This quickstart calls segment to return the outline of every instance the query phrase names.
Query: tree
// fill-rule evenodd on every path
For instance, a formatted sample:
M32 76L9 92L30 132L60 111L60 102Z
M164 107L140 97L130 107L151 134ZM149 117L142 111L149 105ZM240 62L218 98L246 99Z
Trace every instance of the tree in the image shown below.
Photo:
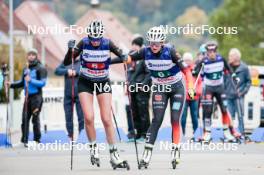
M230 48L235 47L241 50L243 59L250 64L260 64L264 65L264 49L259 47L260 43L264 41L264 22L263 18L264 14L264 1L258 1L254 0L250 1L246 0L225 0L222 6L215 11L210 18L210 24L215 27L221 26L232 27L238 27L238 34L230 35L224 35L216 34L212 36L219 42L220 50L222 54L226 56Z
M201 9L195 6L190 6L192 7L187 8L183 14L176 19L176 25L181 26L186 26L187 24L195 26L200 26L204 24L207 24L207 20L208 21L206 13ZM189 34L184 36L184 37L188 37L192 38L201 39L202 36L200 35L192 34Z
M25 65L26 59L26 54L25 50L24 50L19 42L15 42L14 51L14 80L19 80L21 77L22 70ZM2 62L8 63L9 53L9 46L7 45L1 44L0 47L0 51L1 55L0 57ZM1 92L0 90L0 102L4 102L5 100L4 90L3 88ZM15 92L15 98L18 98L21 91L21 89L16 89Z

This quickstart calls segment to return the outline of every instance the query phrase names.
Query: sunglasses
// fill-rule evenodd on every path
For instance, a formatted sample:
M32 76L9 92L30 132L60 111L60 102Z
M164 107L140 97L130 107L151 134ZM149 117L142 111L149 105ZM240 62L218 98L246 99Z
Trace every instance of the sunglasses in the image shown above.
M154 46L158 47L162 45L162 43L160 42L150 42L149 44L151 47Z
M90 37L91 42L101 42L101 38L94 38Z
M216 50L217 49L210 49L206 51L209 53L210 53L214 52L215 54Z

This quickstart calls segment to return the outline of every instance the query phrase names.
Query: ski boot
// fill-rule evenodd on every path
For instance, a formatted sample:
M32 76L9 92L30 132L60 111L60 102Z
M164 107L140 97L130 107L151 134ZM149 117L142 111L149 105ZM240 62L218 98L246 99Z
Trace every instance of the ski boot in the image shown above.
M233 143L237 142L236 138L232 135L229 128L225 127L224 126L223 132L224 130L224 137L223 142Z
M91 158L90 156L91 164L93 165L97 165L97 167L100 167L99 153L99 149L96 143L94 143L90 145L90 154Z
M141 169L143 166L146 170L148 168L150 160L151 160L152 153L153 147L153 145L149 144L148 143L145 147L142 157L142 158L139 163L139 167L137 168Z
M191 142L189 143L193 143L197 141L196 140L194 136L192 137L191 137L189 141Z
M211 141L212 140L211 135L211 131L210 130L206 130L205 132L204 130L204 134L202 139L202 143L207 144L209 144Z
M180 162L180 147L176 144L172 144L171 156L172 162L171 160L172 166L173 167L171 168L176 169L177 164L181 163Z
M127 161L126 160L122 160L119 156L117 149L118 148L112 148L114 149L110 149L110 163L113 169L115 170L117 168L127 168L125 169L130 170L130 167Z
M230 129L232 135L233 135L238 143L241 144L244 139L245 142L245 138L243 134L243 137L242 134L235 129L233 128Z

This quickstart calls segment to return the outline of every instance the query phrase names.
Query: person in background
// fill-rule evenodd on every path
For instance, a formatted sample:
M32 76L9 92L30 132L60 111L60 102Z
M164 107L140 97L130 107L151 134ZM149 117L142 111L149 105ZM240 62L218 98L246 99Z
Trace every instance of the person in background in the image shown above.
M207 54L206 55L201 62L199 62L193 72L194 75L198 75L202 69L204 75L203 78L204 90L202 100L203 111L204 123L204 134L202 139L205 143L209 143L212 139L211 134L211 126L212 122L211 120L213 112L213 99L216 98L217 102L220 107L222 115L222 119L224 134L224 140L228 142L235 142L237 138L241 136L234 128L233 125L232 120L227 108L227 101L224 86L224 72L230 74L235 82L237 82L240 80L230 67L227 62L217 51L218 45L216 41L209 41L206 45Z
M194 133L198 127L198 116L199 110L198 105L199 99L202 93L202 81L200 77L199 78L196 87L196 94L194 98L195 99L190 99L190 97L188 96L186 96L186 102L184 108L183 114L181 120L182 130L184 135L185 135L186 121L187 121L188 107L190 107L190 111L192 120L193 132ZM186 52L185 54L184 52L183 59L184 61L187 65L189 70L192 72L195 66L192 54L188 52ZM188 83L185 76L184 76L186 84L186 87L188 87ZM193 84L195 84L196 79L197 78L193 77Z
M240 104L241 108L241 115L244 116L244 98L248 91L249 91L251 84L251 78L248 66L242 61L241 60L241 52L236 48L232 48L229 52L229 56L228 63L235 73L240 80L237 84L233 83L230 76L225 78L225 91L227 99L227 103L228 109L233 119L235 119L235 115L238 111L238 107L237 100L239 99ZM239 122L239 129L241 133L242 131L242 124L243 123Z
M194 62L195 62L195 65L199 63L199 62L203 60L203 59L206 55L207 51L206 48L206 44L202 44L201 46L200 44L199 51L197 54L197 56ZM200 114L199 113L201 105L202 96L203 95L199 96L198 103L198 118L200 118ZM201 81L202 79L203 73L202 75L201 73ZM204 89L202 86L202 91L203 93L203 89ZM203 84L202 85L203 87Z
M23 70L21 77L21 79L12 83L6 81L6 85L12 88L24 88L25 94L25 98L22 116L22 122L21 126L22 134L21 141L26 148L28 145L29 123L32 116L33 129L34 137L34 141L38 143L41 141L40 119L39 116L43 104L42 89L46 84L47 76L47 72L46 68L42 65L38 59L38 52L34 47L27 52L27 65Z
M205 46L206 48L206 44L202 44L201 46L200 44L199 51L196 56L196 58L194 62L196 64L203 60L203 59L206 55L206 51L207 53Z
M0 90L2 90L3 86L3 82L4 80L2 70L0 72Z
M79 59L74 62L74 69L72 69L71 65L66 66L62 63L56 68L55 73L56 75L60 76L64 76L64 108L66 123L66 127L68 135L71 138L73 135L73 128L74 130L73 122L73 118L72 103L72 77L74 77L74 101L78 118L78 128L79 134L84 128L84 118L79 99L77 90L77 86L79 78L80 63Z
M141 88L141 87L146 86L150 86L151 82L150 72L147 68L143 59L138 61L133 61L131 65L129 65L128 70L128 82L130 86L138 86L139 88L132 92L133 91L130 92L131 100L131 105L132 113L134 124L134 126L137 132L136 137L137 140L144 142L146 135L148 129L150 125L149 107L150 91L148 92L144 92ZM135 52L141 49L143 45L144 41L143 37L139 35L138 35L133 39L132 44L132 50L129 52L131 53Z

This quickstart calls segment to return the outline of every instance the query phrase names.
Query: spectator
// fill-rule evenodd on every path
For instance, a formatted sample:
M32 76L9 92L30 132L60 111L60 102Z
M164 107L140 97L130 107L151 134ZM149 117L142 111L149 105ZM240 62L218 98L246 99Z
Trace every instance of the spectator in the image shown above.
M225 85L227 100L229 112L230 112L233 119L235 118L235 115L238 110L238 106L237 105L236 100L239 100L241 108L241 115L244 116L244 98L248 91L251 85L251 78L248 66L243 62L241 60L241 52L236 48L232 48L229 52L229 59L228 61L231 67L236 74L238 76L240 80L237 85L234 86L234 85L230 76L225 77ZM240 132L242 132L242 127L240 122L239 125Z
M141 90L139 90L134 92L130 92L131 98L131 106L134 122L135 129L137 130L137 134L136 138L140 140L140 141L144 141L148 129L150 124L149 109L149 104L150 92L145 92ZM129 85L137 86L145 86L145 85L149 86L151 82L150 73L146 66L144 61L142 59L141 61L137 61L132 63L128 68L128 79ZM142 36L138 36L133 39L132 44L132 48L131 52L136 51L138 51L143 45L144 40Z
M2 90L3 86L3 82L4 80L2 71L0 71L0 90Z
M202 81L200 76L197 84L196 87L196 95L194 99L195 100L191 100L189 96L186 96L186 101L183 113L181 120L183 134L185 134L186 122L187 121L188 107L190 107L191 119L192 117L193 132L193 134L198 127L198 112L199 114L198 105L199 99L202 93ZM187 52L185 54L184 52L183 58L184 62L188 65L188 69L189 68L191 72L194 68L195 67L192 54ZM196 79L197 78L193 78L193 83L195 83ZM188 86L186 79L185 78L186 86L187 88Z
M78 119L78 126L79 134L84 128L84 118L79 99L77 91L77 87L79 76L80 64L80 60L76 60L74 64L74 68L72 71L71 65L66 66L62 63L56 68L55 73L56 75L60 76L64 76L64 103L64 107L66 123L66 127L68 134L70 138L73 136L73 124L72 97L72 77L74 77L74 101L76 108Z
M25 94L25 98L22 116L22 123L21 127L22 133L21 141L26 148L28 146L29 124L31 117L32 119L34 137L34 141L38 143L41 141L40 119L39 116L43 104L42 89L46 84L47 76L47 72L46 68L42 65L38 59L38 51L32 47L27 53L27 62L28 66L24 68L20 80L11 83L6 81L6 85L12 88L24 88Z

